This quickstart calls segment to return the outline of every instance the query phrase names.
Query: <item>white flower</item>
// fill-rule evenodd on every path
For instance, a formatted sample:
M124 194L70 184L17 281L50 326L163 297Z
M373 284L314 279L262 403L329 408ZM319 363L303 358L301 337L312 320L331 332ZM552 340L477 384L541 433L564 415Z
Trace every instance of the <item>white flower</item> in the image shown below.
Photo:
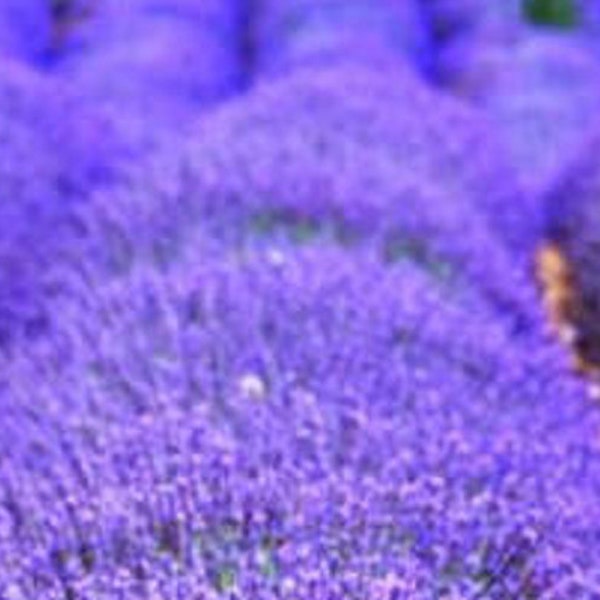
M254 373L247 373L241 377L238 383L239 390L246 398L257 401L265 399L267 392L267 386L263 379Z

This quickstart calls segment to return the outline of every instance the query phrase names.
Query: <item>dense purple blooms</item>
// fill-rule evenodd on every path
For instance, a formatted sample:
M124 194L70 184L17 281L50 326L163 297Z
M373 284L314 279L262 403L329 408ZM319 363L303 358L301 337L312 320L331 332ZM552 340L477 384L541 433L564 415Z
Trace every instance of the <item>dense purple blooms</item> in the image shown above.
M96 190L109 184L152 146L172 134L166 123L160 123L158 112L164 110L165 119L172 124L184 117L174 109L175 104L194 101L194 112L202 105L203 98L177 98L173 85L167 85L167 79L181 75L180 84L186 86L186 73L175 71L167 64L162 80L156 66L159 55L170 61L175 49L166 38L156 39L169 29L158 16L152 21L153 10L160 7L146 3L147 17L156 27L148 42L143 39L151 29L139 30L141 40L150 50L158 44L158 52L141 58L150 75L156 75L157 79L146 81L150 87L137 87L136 78L123 72L103 72L122 91L132 94L129 106L123 97L113 97L118 107L101 99L91 102L84 87L71 79L44 75L13 60L2 60L0 83L0 266L0 346L4 347L16 337L36 335L46 327L47 318L42 308L55 294L55 289L41 282L59 259L73 209ZM198 30L210 31L226 5L202 3L202 8L198 9ZM126 28L136 22L133 16L122 23L116 21L114 35L121 46L124 59L135 61L126 33L135 34ZM112 97L99 68L93 67L88 74L100 87L104 99ZM129 15L134 5L103 4L105 10L121 8L120 14ZM147 97L158 113L151 114L135 103ZM211 77L225 77L224 71L207 67L204 71ZM189 65L180 61L182 67L204 69L201 62L192 60ZM215 30L215 34L234 41L233 32ZM80 49L79 58L83 64L90 58ZM200 55L209 59L208 49L199 46ZM186 62L191 57L184 53L180 58ZM112 48L109 37L104 42ZM155 91L163 94L163 102Z
M511 208L497 214L504 231L510 233L513 243L529 246L539 239L545 213L542 193L551 187L563 168L563 164L579 152L589 135L590 126L597 120L600 113L600 65L595 57L575 38L562 34L529 32L525 34L508 34L493 42L485 37L457 43L446 50L442 64L446 79L455 91L481 107L490 118L506 148L523 184L526 188L528 204L517 211Z
M598 454L595 411L588 410L550 351L522 352L483 311L457 309L429 275L409 265L384 268L376 258L324 246L302 252L232 254L175 272L166 280L146 270L102 292L63 304L61 324L46 342L3 368L1 489L3 500L0 557L12 568L0 587L6 598L126 598L231 597L320 599L346 597L391 598L481 597L594 598L600 574L588 556L588 541L597 535Z
M54 247L39 258L25 254L24 261L32 272L30 294L45 306L45 319L53 320L52 298L64 292L72 273L85 272L98 281L127 273L137 262L163 269L175 264L202 231L232 247L263 246L284 238L297 245L329 238L341 246L373 246L384 262L417 261L458 290L477 289L496 308L498 315L518 329L531 327L538 317L532 285L488 225L487 210L517 202L520 196L511 170L506 168L485 125L470 111L448 97L430 91L400 65L394 74L376 75L366 67L340 66L308 72L259 87L251 94L220 109L198 125L187 144L168 144L165 151L142 161L117 185L100 188L91 201L71 212L63 211L52 238ZM418 118L435 105L436 113L428 123ZM8 306L18 300L14 294L4 294ZM12 328L22 331L22 323L15 318Z
M108 121L81 109L72 94L60 84L16 62L3 60L0 64L0 337L4 342L10 328L38 323L37 310L30 306L30 299L35 306L41 300L32 289L55 255L51 251L60 236L58 225L69 211L96 188L109 180L120 150Z
M271 73L286 73L298 67L352 59L384 64L403 55L411 59L422 68L427 68L431 55L431 40L423 10L417 0L355 0L351 2L341 2L337 0L293 0L286 2L275 0L264 0L258 4L252 20L254 36L254 60L258 74Z
M241 30L243 14L239 0L210 0L178 2L153 0L128 1L107 0L90 7L87 15L65 35L56 68L85 99L112 112L126 132L151 138L152 131L180 129L202 109L226 97L241 86L243 74Z
M406 257L426 263L441 276L474 283L504 312L528 312L532 299L519 269L487 225L486 209L515 203L520 196L511 171L505 167L486 128L472 112L442 94L432 93L409 72L401 69L381 76L357 65L309 71L256 89L254 93L219 110L201 124L182 153L171 151L141 168L139 174L110 193L100 195L82 217L92 251L76 251L76 256L89 255L91 261L121 265L136 261L136 256L166 256L175 261L179 250L200 226L231 244L287 237L299 240L328 237L344 244L374 243L387 261ZM430 119L421 118L435 107Z
M598 107L600 78L588 32L594 28L584 11L575 31L562 35L527 24L569 17L564 6L488 0L44 0L43 8L33 0L0 2L0 600L597 600L600 596L600 414L583 382L570 372L568 352L553 339L529 272L543 219L549 222L540 262L551 314L585 362L600 369L599 306L600 172L595 163L600 136L584 144ZM26 26L33 14L52 16L52 31ZM439 80L425 78L436 39Z

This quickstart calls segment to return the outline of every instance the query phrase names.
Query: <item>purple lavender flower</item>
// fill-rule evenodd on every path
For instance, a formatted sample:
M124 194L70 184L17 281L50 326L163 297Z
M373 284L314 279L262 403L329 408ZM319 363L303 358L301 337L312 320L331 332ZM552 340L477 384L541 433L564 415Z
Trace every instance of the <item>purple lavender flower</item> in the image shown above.
M110 0L94 7L87 18L70 30L63 43L56 69L90 102L112 112L125 131L146 138L152 138L151 132L180 130L202 109L226 97L240 86L242 77L241 42L241 7L236 0L221 2L160 2L156 1L124 2Z
M444 71L451 88L481 107L490 118L504 144L526 190L526 203L517 209L508 206L496 213L500 228L509 234L513 244L530 249L539 239L545 216L544 191L551 187L562 170L564 163L577 154L588 137L590 124L596 120L600 106L600 67L597 61L577 38L559 34L527 32L491 41L485 38L455 44L448 49L443 59Z
M255 64L259 75L272 72L285 73L301 66L320 64L352 59L380 62L386 63L403 55L407 56L423 68L428 67L431 56L429 33L422 9L415 0L353 0L349 2L340 2L336 0L294 0L282 3L275 0L267 0L259 4L253 17Z
M251 597L259 600L358 597L392 599L558 597L593 598L598 590L598 568L593 559L599 521L597 498L600 470L596 411L591 411L546 346L522 351L485 311L456 307L439 289L434 277L408 264L386 268L374 257L323 246L274 258L265 252L232 253L162 276L140 270L114 286L61 304L62 321L46 344L20 354L2 370L6 384L1 391L0 560L10 568L0 573L0 591L6 598L106 598Z

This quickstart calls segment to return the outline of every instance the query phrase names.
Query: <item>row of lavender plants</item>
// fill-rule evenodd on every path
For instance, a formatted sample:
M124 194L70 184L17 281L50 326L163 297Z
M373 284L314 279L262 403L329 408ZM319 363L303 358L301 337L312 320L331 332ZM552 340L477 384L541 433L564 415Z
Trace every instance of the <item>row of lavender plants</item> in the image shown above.
M555 252L568 272L563 288L570 347L592 373L598 359L598 186L594 116L600 101L594 9L574 4L566 31L531 24L534 5L438 0L79 0L0 3L0 600L347 600L592 600L600 597L600 447L600 413L589 395L589 381L570 371L570 353L554 339L535 282L534 253Z

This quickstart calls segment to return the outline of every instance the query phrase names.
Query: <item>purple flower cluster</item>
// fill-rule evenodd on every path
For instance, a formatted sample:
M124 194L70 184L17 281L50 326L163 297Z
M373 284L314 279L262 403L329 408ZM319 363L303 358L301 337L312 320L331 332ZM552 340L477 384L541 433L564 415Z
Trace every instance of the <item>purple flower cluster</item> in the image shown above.
M490 131L470 110L440 93L433 93L405 68L381 76L360 65L319 68L255 88L253 93L227 105L202 122L180 152L167 151L109 194L101 193L78 215L85 224L78 227L91 233L83 241L92 248L86 251L77 248L75 261L116 265L116 271L137 260L135 255L160 257L172 262L198 229L207 229L230 244L266 243L279 237L299 242L328 238L342 245L373 244L387 261L407 260L422 262L441 277L477 286L510 319L533 309L531 289L520 268L488 226L487 211L519 201L520 193L511 169L504 164ZM418 118L430 112L430 120Z
M545 212L543 204L544 192L555 184L565 162L580 152L589 135L590 125L598 120L600 104L600 63L579 40L554 33L509 34L495 43L484 37L457 43L446 50L443 60L447 79L458 93L479 106L493 122L526 189L530 205L519 212L509 210L498 214L506 219L502 229L511 233L513 243L529 245L539 239Z
M589 35L592 26L595 2L586 3L569 0L517 2L489 3L476 0L446 3L439 0L432 0L429 7L433 23L440 22L436 71L441 81L455 93L476 105L491 120L525 190L525 206L517 212L509 208L497 211L499 229L508 234L509 244L529 253L541 237L546 217L545 194L555 184L564 164L580 153L596 120L600 106L600 66ZM536 16L544 21L545 28L535 27L530 20Z
M525 206L521 211L497 210L498 227L509 234L508 241L520 251L529 253L542 236L547 209L544 203L547 191L555 185L564 163L580 153L597 118L597 107L600 102L600 72L592 34L598 3L573 0L487 2L476 0L453 1L431 0L428 5L430 17L438 29L436 73L443 84L476 105L492 122L525 191ZM543 24L542 28L532 25L536 19Z
M44 2L5 0L0 7L0 600L595 600L600 597L600 413L547 324L532 271L534 244L545 243L542 259L564 277L545 294L567 313L572 340L588 362L598 359L599 171L594 163L600 137L585 145L600 91L588 16L566 33L536 31L520 2L413 0L50 0ZM26 29L36 13L49 29Z
M6 598L145 598L157 593L163 597L367 598L506 597L595 597L599 573L587 567L584 581L571 568L574 560L585 567L589 540L598 535L596 411L589 411L546 347L524 353L482 308L456 306L429 274L409 264L390 268L371 255L323 246L302 251L221 255L163 277L146 270L62 308L61 326L41 345L6 365L7 386L2 393L3 514L0 558L12 570L0 589ZM547 374L532 379L531 368Z
M263 86L216 112L196 127L187 144L168 145L165 151L146 160L110 190L103 187L90 202L66 213L54 241L61 259L57 269L46 268L46 254L37 279L39 297L54 296L73 275L85 271L100 279L128 272L137 261L166 267L176 262L202 229L231 246L264 245L282 238L300 245L329 238L344 246L372 245L386 262L418 261L458 290L476 288L498 309L499 317L513 322L516 328L528 327L537 318L532 285L488 225L487 213L497 206L511 205L521 197L512 172L502 161L490 130L470 110L442 94L432 92L405 68L379 76L364 66L338 65L295 75ZM436 106L436 113L428 124L417 117ZM445 131L454 131L453 139L445 141Z
M239 88L243 81L242 49L239 40L243 19L242 0L181 0L177 2L166 0L104 0L87 8L84 17L68 29L57 52L56 68L86 100L111 111L126 133L151 138L154 130L180 130L201 110L223 99Z
M47 268L60 234L60 225L73 208L89 197L93 189L105 185L115 175L114 164L122 148L108 120L83 109L65 86L25 65L7 59L0 61L0 335L3 344L12 335L11 330L37 328L40 322L39 307L41 299L34 289L40 276Z
M339 61L355 60L387 64L403 54L423 68L427 68L431 55L431 39L424 14L417 0L355 0L351 2L341 2L337 0L292 0L286 3L275 0L265 0L259 3L254 19L254 31L255 65L258 73L287 73L296 68Z

